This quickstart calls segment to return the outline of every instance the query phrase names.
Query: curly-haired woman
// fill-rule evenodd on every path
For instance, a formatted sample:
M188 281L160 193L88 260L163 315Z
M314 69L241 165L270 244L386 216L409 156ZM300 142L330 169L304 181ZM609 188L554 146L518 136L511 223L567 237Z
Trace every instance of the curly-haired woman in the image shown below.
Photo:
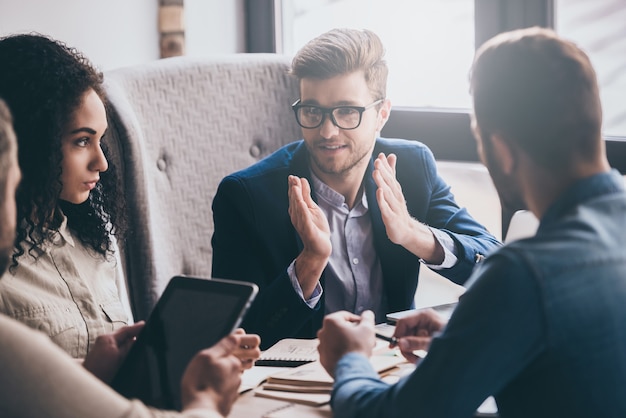
M115 237L124 232L123 202L113 168L107 160L106 135L107 123L102 75L80 52L48 37L36 34L11 35L0 39L0 95L10 107L18 140L19 162L23 178L17 193L17 232L11 266L0 280L0 311L49 335L53 341L74 357L84 357L94 344L97 336L117 330L129 322L128 310L121 301L125 299L125 289L116 257Z

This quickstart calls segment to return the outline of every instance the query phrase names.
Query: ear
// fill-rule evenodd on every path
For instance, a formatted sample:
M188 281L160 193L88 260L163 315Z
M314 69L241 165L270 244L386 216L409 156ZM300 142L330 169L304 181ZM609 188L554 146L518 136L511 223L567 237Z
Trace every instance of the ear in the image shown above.
M503 173L508 175L512 174L515 168L516 162L516 157L510 144L499 134L492 134L488 140L490 140L492 144L493 151Z
M383 128L387 121L390 115L391 107L391 102L389 99L385 99L381 105L381 107L379 110L378 115L377 132L380 132Z

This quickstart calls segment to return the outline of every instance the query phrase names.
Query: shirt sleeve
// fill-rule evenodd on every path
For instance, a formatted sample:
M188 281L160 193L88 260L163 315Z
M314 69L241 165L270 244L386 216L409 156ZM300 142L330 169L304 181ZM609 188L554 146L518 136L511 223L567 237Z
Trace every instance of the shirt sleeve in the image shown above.
M457 251L456 246L453 239L446 233L435 228L429 227L433 234L436 240L437 240L444 250L444 259L442 263L438 265L430 264L421 259L419 260L423 263L428 267L434 270L444 269L453 267L457 261Z
M296 275L295 268L295 259L289 266L287 270L288 275L291 281L292 286L296 292L300 297L311 309L315 308L315 307L321 298L323 291L322 287L319 281L309 299L305 299L300 285Z
M402 379L395 385L387 386L371 373L363 361L354 354L345 355L337 365L332 400L333 409L340 412L337 416L366 418L399 417L405 416L407 411L414 411L414 417L472 416L486 398L499 392L541 354L545 347L545 333L539 288L529 267L512 257L491 255L470 279L470 287L462 297L449 322L439 335L433 338L428 354L410 375Z
M215 410L195 409L183 412L156 410L136 400L131 401L123 397L101 381L96 378L53 343L46 336L0 314L0 363L3 367L0 376L0 405L2 405L2 416L24 416L58 418L64 417L117 418L145 418L170 417L217 418L223 417Z

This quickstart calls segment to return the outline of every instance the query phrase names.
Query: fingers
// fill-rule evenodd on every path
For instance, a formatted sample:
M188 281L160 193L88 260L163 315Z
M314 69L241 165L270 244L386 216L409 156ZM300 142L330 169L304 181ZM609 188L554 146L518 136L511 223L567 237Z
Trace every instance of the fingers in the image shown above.
M372 310L365 310L361 315L361 319L360 323L364 326L370 326L371 324L372 328L375 324L375 316Z
M396 170L397 156L394 154L392 153L387 156L387 161L392 171L392 173L394 176L394 178L396 174Z
M183 409L205 408L210 405L222 415L227 416L238 394L237 390L241 381L241 363L238 358L230 354L236 347L237 337L233 334L224 338L214 346L198 353L193 357L186 368L181 381L181 397Z
M311 188L309 183L307 179L305 178L300 178L301 187L302 193L302 197L308 207L313 207L317 206L313 200L311 196Z
M324 318L325 321L341 323L346 322L361 324L361 323L368 324L374 324L375 318L374 313L370 310L366 310L360 315L358 315L348 311L339 311L326 315Z
M320 356L320 361L323 366L332 376L336 365L340 358L347 353L352 352L357 352L369 357L375 344L374 327L374 314L370 311L366 311L360 316L344 311L339 311L328 315L324 318L322 327L317 334L320 342L318 349Z
M255 334L247 334L243 333L234 334L237 339L237 347L245 350L257 348L260 344L260 337Z
M396 178L396 167L397 157L393 153L386 157L381 153L375 161L374 164L375 169L373 175L375 181L379 189L382 189L385 193L386 200L391 200L392 198L401 202L404 202L404 197L401 186Z
M413 351L401 351L401 353L406 360L411 363L415 364L422 359L426 357L428 351L421 349Z
M311 196L311 188L309 183L306 178L300 178L296 176L290 175L288 179L289 186L288 195L290 203L290 206L294 206L295 210L299 204L304 204L303 208L313 208L317 207Z
M288 210L291 217L293 218L294 214L301 199L301 190L300 183L297 177L293 176L288 176L288 194L289 206Z
M241 334L237 335L238 341L237 347L233 353L241 362L242 369L248 369L252 367L254 363L260 356L260 336L253 334Z
M362 317L353 313L346 311L338 311L332 314L328 315L329 319L330 319L334 321L341 322L360 323L362 319Z
M113 333L113 337L115 341L118 346L122 345L130 341L134 340L143 328L145 324L145 321L140 321L132 325L123 327L119 329Z
M398 340L398 347L405 358L409 361L414 363L424 356L430 345L434 334L440 331L445 326L445 322L434 310L426 310L422 311L417 311L411 315L400 319L397 323L394 335Z
M428 350L430 343L432 339L430 336L409 336L398 339L398 347L402 353L411 353L417 350Z
M299 178L295 176L289 174L288 179L288 195L290 200L292 200L292 198L297 198L299 194L300 196L301 194L301 188Z
M383 153L380 153L374 162L375 169L379 171L385 179L395 178L396 172L396 166L397 158L395 154L390 154L386 157Z
M382 152L374 162L373 178L377 186L376 196L380 209L383 220L387 229L388 236L394 243L399 244L398 239L402 238L405 234L406 224L410 219L401 185L396 178L396 164L397 158L393 153L386 157Z
M309 217L308 208L309 204L305 198L305 190L303 190L304 181L303 183L300 178L293 176L288 176L289 187L288 191L289 205L288 211L292 222L297 231L301 224L305 224ZM310 199L310 186L308 193ZM305 183L308 187L308 182Z
M413 314L400 319L397 323L394 335L398 338L406 336L431 335L441 330L445 325L445 320L432 309L430 309L417 311Z
M330 239L330 229L326 218L323 212L313 200L311 196L311 189L307 180L303 178L299 178L295 176L289 176L289 208L288 210L291 222L302 241L303 245L303 251L315 259L315 269L319 268L321 264L325 265L332 249Z
M232 354L238 345L238 340L235 335L231 334L223 338L216 344L212 347L208 349L216 356L220 357L224 357Z

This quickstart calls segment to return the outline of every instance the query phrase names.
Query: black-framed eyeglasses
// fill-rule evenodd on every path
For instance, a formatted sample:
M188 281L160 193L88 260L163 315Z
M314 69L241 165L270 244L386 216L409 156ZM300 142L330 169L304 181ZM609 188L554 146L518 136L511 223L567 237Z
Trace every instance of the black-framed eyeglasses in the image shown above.
M381 103L385 99L379 99L366 106L351 106L345 105L327 108L314 105L300 104L301 100L299 98L292 106L298 124L305 129L312 129L317 128L323 124L326 114L330 115L331 122L340 129L349 130L355 129L359 127L362 119L363 112Z

